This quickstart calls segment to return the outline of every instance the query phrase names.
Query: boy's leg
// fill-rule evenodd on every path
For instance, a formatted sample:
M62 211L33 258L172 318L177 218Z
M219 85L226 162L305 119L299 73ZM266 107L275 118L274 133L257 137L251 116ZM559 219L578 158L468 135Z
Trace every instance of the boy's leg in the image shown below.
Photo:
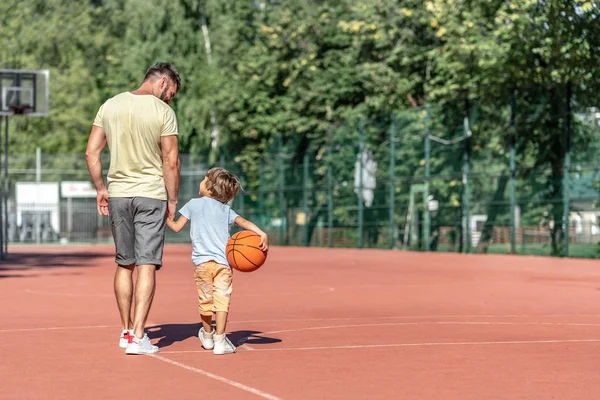
M214 310L216 314L216 332L214 336L214 354L228 354L236 352L236 348L227 337L225 333L230 302L231 295L233 287L232 282L232 273L230 268L222 265L218 265L218 269L213 283L214 299Z
M215 313L216 325L216 333L217 335L221 335L225 332L227 323L228 313L229 312L218 311Z
M194 270L194 278L198 294L198 301L199 311L202 322L202 327L198 333L198 336L204 348L208 350L213 349L214 345L213 338L212 320L213 314L213 276L216 264L213 262L208 262L196 266Z
M205 332L210 333L212 332L212 312L211 315L202 315L201 313L202 326Z
M232 278L232 273L231 269L225 266L217 264L217 269L215 272L215 277L213 282L214 304L213 310L215 311L216 319L216 334L221 335L226 332L226 327L231 295L233 289Z
M208 262L196 266L194 270L194 278L198 295L198 301L199 313L202 319L203 325L206 328L210 328L213 314L213 280L214 262ZM203 324L208 321L208 326Z

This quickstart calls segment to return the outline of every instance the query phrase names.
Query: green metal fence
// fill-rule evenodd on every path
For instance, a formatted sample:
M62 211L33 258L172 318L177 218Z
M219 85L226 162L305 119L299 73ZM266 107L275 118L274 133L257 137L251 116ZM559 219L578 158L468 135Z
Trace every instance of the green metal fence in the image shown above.
M329 134L304 149L294 137L280 134L259 162L258 173L245 178L252 182L233 204L268 229L274 244L305 246L396 248L426 251L450 251L468 253L507 253L589 257L597 257L600 246L599 210L597 203L599 197L600 164L586 153L560 162L561 169L557 172L556 165L529 159L517 149L514 103L503 109L460 116L452 126L444 118L441 108L425 107L372 119L345 122L334 126ZM357 161L364 150L368 151L370 160L376 162L375 183L363 181L368 164ZM501 125L505 136L496 143L482 143L483 130Z
M468 253L508 253L587 257L599 257L600 244L599 207L600 161L595 156L598 147L593 125L584 113L575 113L573 147L563 154L544 156L555 162L540 162L543 148L531 148L533 142L522 137L530 131L518 125L527 119L517 113L514 101L503 107L488 108L472 106L465 112L449 112L449 106L426 106L368 118L332 123L327 134L308 138L282 133L275 136L256 162L243 165L223 154L218 164L240 175L244 188L231 204L238 212L263 227L269 234L271 243L277 245L406 249L422 251L446 251ZM60 194L56 208L59 222L52 234L43 235L30 226L24 228L23 201L15 198L18 182L42 182L89 181L83 154L29 154L9 157L9 242L37 242L41 240L71 242L98 242L111 240L108 220L96 217L94 198L67 199ZM198 186L208 168L206 156L183 154L182 158L180 204L198 195ZM188 234L167 233L168 242L184 242L189 240ZM585 141L579 141L580 131L591 128ZM48 212L42 203L34 207Z

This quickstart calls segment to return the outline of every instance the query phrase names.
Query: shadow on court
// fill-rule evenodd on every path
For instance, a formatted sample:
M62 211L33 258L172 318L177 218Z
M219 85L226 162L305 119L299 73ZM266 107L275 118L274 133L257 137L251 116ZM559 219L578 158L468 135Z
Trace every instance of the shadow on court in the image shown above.
M168 347L174 343L183 341L192 338L197 338L198 332L201 326L201 323L193 323L189 324L165 324L148 327L148 335L150 339L160 339L156 344L159 348ZM249 330L239 330L228 333L228 337L234 345L238 346L245 343L249 345L263 345L281 342L281 339L261 336L262 332ZM200 346L199 340L197 345Z
M36 253L32 252L10 252L6 260L0 261L0 279L4 278L31 277L36 276L32 274L15 273L14 271L22 272L41 269L56 268L89 267L97 267L111 262L113 258L104 253L93 253L83 251L79 252ZM98 262L102 257L104 262Z

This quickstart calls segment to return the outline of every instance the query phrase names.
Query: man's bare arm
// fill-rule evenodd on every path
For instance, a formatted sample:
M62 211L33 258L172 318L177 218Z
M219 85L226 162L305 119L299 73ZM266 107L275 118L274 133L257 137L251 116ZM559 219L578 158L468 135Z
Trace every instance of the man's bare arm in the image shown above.
M168 201L169 205L168 210L168 214L172 219L175 214L175 207L177 203L180 178L180 167L177 135L161 136L161 145L163 164L163 174L168 197Z
M102 169L101 154L105 147L106 147L107 141L105 133L103 129L97 126L93 126L89 138L86 151L86 157L87 165L90 176L97 191L106 190L106 188L102 173Z
M86 152L86 160L89 173L97 192L97 199L98 213L101 215L108 215L108 194L106 186L103 179L102 170L101 154L107 143L106 134L102 128L94 125L92 128L88 141Z

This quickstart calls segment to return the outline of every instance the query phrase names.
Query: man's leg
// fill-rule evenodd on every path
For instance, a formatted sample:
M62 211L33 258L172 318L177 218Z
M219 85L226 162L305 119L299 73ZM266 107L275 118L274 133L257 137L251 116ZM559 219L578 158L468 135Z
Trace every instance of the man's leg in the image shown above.
M156 265L138 265L138 271L135 292L135 309L133 325L134 334L138 338L143 338L145 325L152 303L155 291L155 277Z
M134 265L129 265L127 266L117 266L114 279L114 289L118 307L120 313L122 325L122 330L128 330L133 329L131 314L132 299L133 293L133 281L132 276L134 268Z
M133 249L135 238L133 226L132 198L109 198L109 212L112 231L115 244L116 255L115 260L117 264L114 280L114 287L115 295L121 319L122 327L122 331L119 344L122 348L126 347L129 339L129 330L133 328L131 316L131 311L133 288L132 275L135 262L135 255Z
M143 338L145 325L153 300L155 289L155 274L162 264L166 210L166 201L137 197L133 199L135 242L135 257L138 270L135 293L134 333L137 338Z

